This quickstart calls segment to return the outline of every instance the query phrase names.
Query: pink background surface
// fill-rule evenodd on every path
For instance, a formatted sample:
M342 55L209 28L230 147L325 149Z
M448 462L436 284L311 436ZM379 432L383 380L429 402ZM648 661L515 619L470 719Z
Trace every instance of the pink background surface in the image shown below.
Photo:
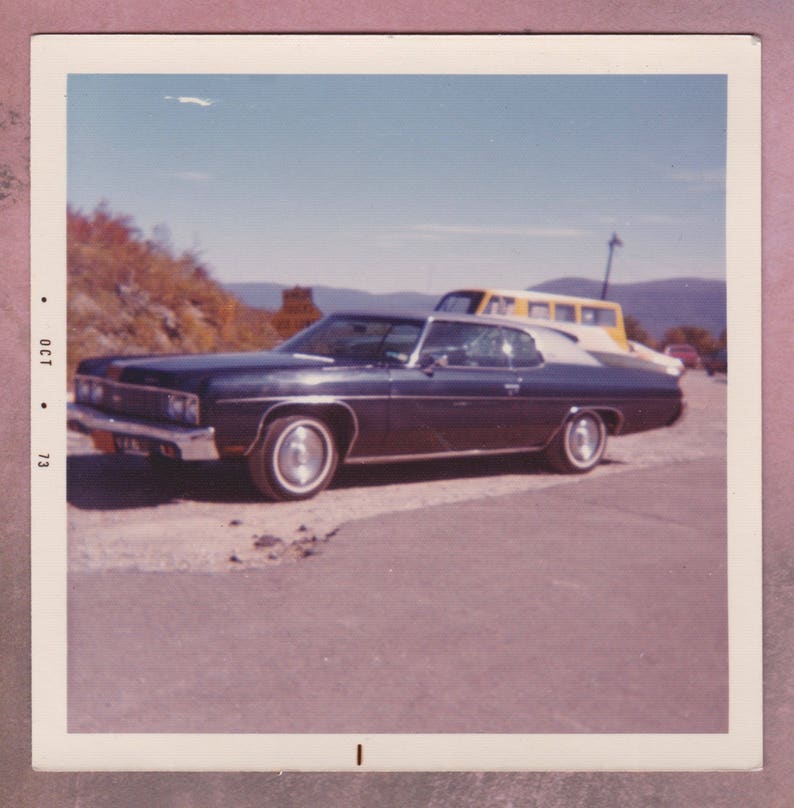
M0 165L12 170L11 195L0 202L2 289L0 332L6 377L9 370L21 394L6 386L2 420L2 541L0 545L0 588L3 619L0 623L0 698L4 733L0 761L0 803L15 806L130 806L311 805L315 804L376 805L707 806L778 807L792 804L794 744L790 730L794 711L794 658L791 621L794 579L791 543L794 434L790 426L793 288L792 281L792 106L786 92L791 88L794 15L788 2L687 2L668 0L647 5L597 0L570 2L463 2L341 3L323 2L259 3L242 0L223 5L203 1L137 2L117 6L85 0L19 3L2 0L0 42ZM763 220L765 664L765 769L755 773L685 773L305 774L35 773L30 770L29 665L28 362L29 285L28 148L29 37L33 34L73 32L298 33L466 32L543 33L753 33L762 37L764 160Z

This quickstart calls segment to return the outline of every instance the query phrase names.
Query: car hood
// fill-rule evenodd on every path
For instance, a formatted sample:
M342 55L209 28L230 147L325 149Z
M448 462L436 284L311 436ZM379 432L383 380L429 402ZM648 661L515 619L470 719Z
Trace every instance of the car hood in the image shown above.
M252 371L274 371L325 367L332 363L327 359L296 354L264 351L257 352L126 357L128 356L105 357L86 360L79 365L78 373L108 377L123 383L178 389L194 389L206 378L219 374Z

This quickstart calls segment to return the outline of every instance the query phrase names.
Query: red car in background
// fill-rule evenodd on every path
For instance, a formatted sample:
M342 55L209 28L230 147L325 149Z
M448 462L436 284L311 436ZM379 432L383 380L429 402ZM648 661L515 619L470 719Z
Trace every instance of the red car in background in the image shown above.
M728 361L726 348L721 348L707 355L702 358L702 364L710 377L719 372L727 374L727 369Z
M664 354L680 359L686 368L696 368L699 364L699 357L695 348L688 344L672 344L665 347Z

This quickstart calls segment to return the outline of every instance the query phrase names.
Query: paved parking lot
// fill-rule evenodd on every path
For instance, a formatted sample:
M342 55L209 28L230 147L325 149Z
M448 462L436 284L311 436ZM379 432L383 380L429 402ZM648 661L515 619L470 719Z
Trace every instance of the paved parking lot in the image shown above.
M394 473L345 474L336 486L307 505L264 505L230 472L217 489L203 472L159 491L134 464L127 467L126 488L113 476L112 459L75 451L70 468L69 729L75 732L723 732L727 729L727 652L724 381L693 373L686 381L691 404L688 418L670 430L613 441L606 463L590 476L569 478L514 464L416 464ZM78 474L101 463L102 475Z

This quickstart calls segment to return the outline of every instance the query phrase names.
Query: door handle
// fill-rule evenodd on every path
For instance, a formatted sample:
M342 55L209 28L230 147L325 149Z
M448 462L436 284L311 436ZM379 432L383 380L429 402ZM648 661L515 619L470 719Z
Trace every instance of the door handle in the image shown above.
M514 395L519 392L520 388L520 383L506 383L504 386L507 391L509 395Z

